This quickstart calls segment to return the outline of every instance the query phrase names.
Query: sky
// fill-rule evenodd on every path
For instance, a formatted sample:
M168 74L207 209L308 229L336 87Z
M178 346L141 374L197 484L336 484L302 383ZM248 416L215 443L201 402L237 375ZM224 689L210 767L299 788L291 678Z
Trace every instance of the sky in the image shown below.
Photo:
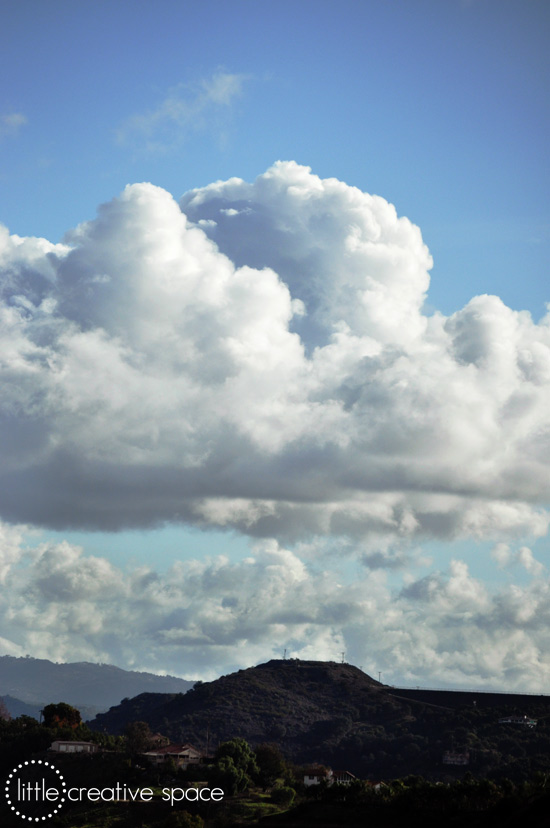
M279 656L348 661L390 684L550 692L549 461L550 457L549 174L549 6L541 0L338 0L287 0L80 2L20 0L4 3L0 63L0 652L70 661L87 660L205 680Z

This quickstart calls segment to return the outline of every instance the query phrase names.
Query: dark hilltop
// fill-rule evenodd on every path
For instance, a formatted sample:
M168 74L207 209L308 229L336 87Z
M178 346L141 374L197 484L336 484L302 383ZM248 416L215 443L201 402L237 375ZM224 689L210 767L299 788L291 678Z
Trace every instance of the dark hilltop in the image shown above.
M467 769L443 763L445 754L462 755L474 774L526 777L529 773L549 767L550 697L437 691L408 691L383 685L350 664L289 659L272 661L197 685L185 694L143 693L98 716L90 723L92 728L121 734L130 721L146 721L153 731L163 733L174 742L190 741L209 754L223 741L241 736L253 746L266 742L276 743L287 757L297 763L319 762L336 767L343 767L364 778L388 778L414 773L435 779L452 776ZM505 716L537 718L537 725L531 728L517 723L498 723Z

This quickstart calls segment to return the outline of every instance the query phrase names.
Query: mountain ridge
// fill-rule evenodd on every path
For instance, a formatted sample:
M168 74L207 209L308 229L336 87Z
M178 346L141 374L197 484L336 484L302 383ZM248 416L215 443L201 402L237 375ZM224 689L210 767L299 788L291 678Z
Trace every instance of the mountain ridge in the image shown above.
M70 662L58 664L47 659L0 655L0 696L9 696L23 703L36 706L63 701L77 707L105 710L118 703L124 698L134 696L146 691L185 692L193 686L194 682L172 676L162 676L152 673L126 670L112 665L89 662Z

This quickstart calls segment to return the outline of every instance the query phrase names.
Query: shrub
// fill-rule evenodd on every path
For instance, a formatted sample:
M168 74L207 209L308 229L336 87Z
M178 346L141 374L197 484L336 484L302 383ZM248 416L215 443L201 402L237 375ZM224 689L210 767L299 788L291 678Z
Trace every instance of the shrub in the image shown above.
M271 797L271 801L275 804L283 808L288 808L294 800L296 793L292 787L283 787L275 788L272 792Z

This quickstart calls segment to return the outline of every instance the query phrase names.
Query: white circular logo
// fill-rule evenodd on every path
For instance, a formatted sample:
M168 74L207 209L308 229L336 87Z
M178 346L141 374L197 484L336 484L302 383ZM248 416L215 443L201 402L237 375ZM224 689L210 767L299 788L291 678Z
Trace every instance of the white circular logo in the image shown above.
M18 765L8 776L5 786L5 794L8 805L16 815L30 822L42 822L52 817L60 811L66 798L66 784L60 771L48 762L41 760L30 760Z

